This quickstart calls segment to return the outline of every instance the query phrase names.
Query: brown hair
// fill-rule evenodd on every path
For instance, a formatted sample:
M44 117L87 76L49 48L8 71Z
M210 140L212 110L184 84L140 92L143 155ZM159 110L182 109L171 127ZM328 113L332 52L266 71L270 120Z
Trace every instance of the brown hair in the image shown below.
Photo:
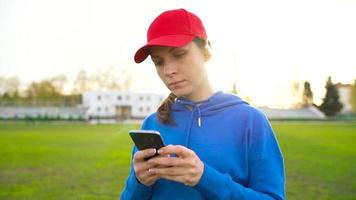
M158 119L161 123L166 124L174 124L174 120L172 119L171 112L171 106L174 102L177 97L177 96L172 93L170 93L168 97L164 100L157 110L157 113ZM192 40L200 49L204 50L208 47L205 46L209 45L210 47L210 42L206 39L196 38Z

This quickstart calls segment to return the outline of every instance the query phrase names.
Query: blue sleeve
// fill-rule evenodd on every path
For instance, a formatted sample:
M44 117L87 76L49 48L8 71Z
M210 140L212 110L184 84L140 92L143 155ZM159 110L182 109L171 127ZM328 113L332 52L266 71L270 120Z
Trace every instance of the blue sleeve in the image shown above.
M135 175L132 163L131 164L130 169L130 173L128 178L126 182L126 185L122 193L121 194L121 200L141 200L150 199L151 197L151 195L152 187L149 187L142 184L138 181ZM136 153L136 148L133 149L133 155L135 151Z
M123 200L140 200L151 199L152 187L153 186L149 187L142 184L137 180L133 167L132 161L131 159L130 170L130 171L124 190L122 191L120 199ZM146 118L143 123L141 127L141 129L145 129L147 128L147 124L148 118ZM133 158L134 153L138 150L137 149L134 145L132 152L132 154L131 158Z
M285 185L284 162L279 146L272 129L266 117L262 113L258 112L254 116L248 132L248 160L246 161L248 165L248 175L249 179L247 187L233 180L231 176L220 172L204 163L205 167L203 174L195 188L207 196L204 197L211 199L285 199Z

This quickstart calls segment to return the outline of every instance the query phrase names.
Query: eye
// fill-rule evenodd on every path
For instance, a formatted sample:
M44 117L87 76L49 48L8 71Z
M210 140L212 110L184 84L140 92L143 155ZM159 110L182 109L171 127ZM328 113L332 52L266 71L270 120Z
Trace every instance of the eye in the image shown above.
M153 61L154 65L157 67L159 67L163 65L163 61Z
M164 61L161 57L157 56L151 55L151 59L153 63L156 67L158 66L162 66L163 65L163 61Z
M186 55L186 52L178 52L172 55L176 58L180 58Z

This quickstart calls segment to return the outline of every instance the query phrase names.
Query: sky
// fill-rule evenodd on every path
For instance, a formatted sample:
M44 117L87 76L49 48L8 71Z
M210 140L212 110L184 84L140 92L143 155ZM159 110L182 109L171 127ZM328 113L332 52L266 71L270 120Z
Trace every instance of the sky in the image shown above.
M320 104L325 92L324 86L328 76L332 76L333 82L352 83L356 76L356 1L348 0L300 0L296 1L280 0L220 1L200 0L193 1L181 0L129 0L125 1L115 0L33 0L29 1L17 0L0 0L0 76L5 77L17 76L24 84L63 73L73 81L79 70L83 69L90 73L97 73L110 67L114 68L117 72L124 70L128 72L132 79L132 91L157 93L167 95L168 91L157 76L153 65L149 59L140 64L136 64L133 59L134 52L146 42L146 34L148 26L155 17L167 9L184 8L198 15L203 22L212 45L213 56L207 67L211 82L215 90L230 91L234 81L240 96L251 99L253 105L286 108L293 104L293 82L310 81L316 104Z

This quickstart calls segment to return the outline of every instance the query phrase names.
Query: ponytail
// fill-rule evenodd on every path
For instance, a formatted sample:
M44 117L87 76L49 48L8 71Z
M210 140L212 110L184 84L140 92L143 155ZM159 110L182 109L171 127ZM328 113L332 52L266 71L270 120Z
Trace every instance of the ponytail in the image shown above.
M165 124L173 124L174 122L171 115L171 105L174 103L175 99L177 96L172 93L169 94L169 95L163 102L159 107L157 111L158 120L162 123Z

